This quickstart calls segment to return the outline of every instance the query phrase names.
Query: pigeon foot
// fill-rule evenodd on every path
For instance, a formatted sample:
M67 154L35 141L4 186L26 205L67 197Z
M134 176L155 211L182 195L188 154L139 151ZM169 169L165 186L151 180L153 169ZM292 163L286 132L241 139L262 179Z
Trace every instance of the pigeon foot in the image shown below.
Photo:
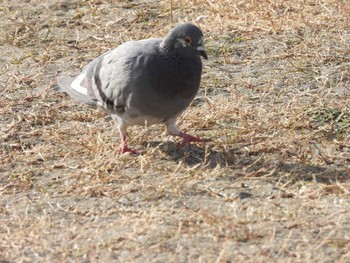
M135 155L139 155L139 153L135 150L130 148L126 145L123 145L121 148L121 152L122 154L126 153L130 153Z
M197 137L195 137L189 134L183 133L181 132L179 136L183 138L182 142L179 144L177 148L180 150L181 149L187 144L190 144L192 142L204 142L208 141L208 140Z

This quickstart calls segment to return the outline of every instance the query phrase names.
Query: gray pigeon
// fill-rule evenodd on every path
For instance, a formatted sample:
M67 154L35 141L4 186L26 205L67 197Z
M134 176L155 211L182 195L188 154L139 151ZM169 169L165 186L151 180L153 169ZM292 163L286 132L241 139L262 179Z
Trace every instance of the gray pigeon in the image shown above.
M127 127L134 125L148 125L164 123L169 134L183 138L180 148L191 142L202 142L203 140L180 131L176 124L177 117L186 109L197 94L200 84L202 68L201 56L207 59L204 47L204 39L203 34L197 26L189 23L183 23L172 29L164 39L154 38L136 41L130 41L122 44L116 48L101 55L86 66L81 74L75 77L62 77L58 79L58 91L63 91L83 103L91 105L97 105L105 109L118 124L121 137L121 152L137 153L127 146Z

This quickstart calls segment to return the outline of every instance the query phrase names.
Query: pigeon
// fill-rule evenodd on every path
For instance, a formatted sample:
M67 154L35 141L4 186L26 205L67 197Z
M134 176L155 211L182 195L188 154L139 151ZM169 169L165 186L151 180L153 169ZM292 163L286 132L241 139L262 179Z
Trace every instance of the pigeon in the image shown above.
M182 138L179 148L192 142L201 142L205 140L180 131L176 123L178 116L187 108L198 92L200 85L202 69L201 57L208 59L204 46L204 37L202 31L196 26L190 23L182 23L171 29L165 38L154 38L125 42L114 49L104 53L89 63L77 77L59 77L57 91L65 92L80 102L101 107L119 124L119 130L121 138L121 153L138 153L128 146L127 130L129 126L142 125L165 124L168 134Z

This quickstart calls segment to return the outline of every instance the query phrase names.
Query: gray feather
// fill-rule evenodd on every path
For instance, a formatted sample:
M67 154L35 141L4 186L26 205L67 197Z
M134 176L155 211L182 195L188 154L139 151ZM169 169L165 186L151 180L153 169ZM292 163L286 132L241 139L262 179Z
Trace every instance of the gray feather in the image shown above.
M96 100L90 97L85 95L78 92L72 88L71 89L71 85L75 78L73 77L62 77L58 78L58 84L59 86L54 90L61 92L65 92L69 94L69 95L77 100L82 103L90 105L96 105Z

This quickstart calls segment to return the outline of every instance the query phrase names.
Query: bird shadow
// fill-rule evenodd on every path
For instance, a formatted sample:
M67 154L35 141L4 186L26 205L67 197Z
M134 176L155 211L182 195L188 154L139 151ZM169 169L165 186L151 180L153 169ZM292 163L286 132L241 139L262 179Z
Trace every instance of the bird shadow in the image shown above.
M157 148L169 158L175 162L181 161L189 166L193 166L203 164L207 167L212 169L218 166L225 166L225 159L222 152L217 151L212 149L208 150L205 145L197 144L190 144L185 146L181 149L178 149L178 143L170 141L162 142L157 141L148 143L148 147L153 148Z
M243 177L268 177L274 180L282 182L312 181L327 184L331 184L337 182L350 182L350 169L345 165L339 164L331 165L318 165L288 160L278 155L266 155L262 152L243 152L241 147L238 146L229 150L224 149L220 150L215 150L202 144L191 144L186 146L180 150L177 148L178 144L171 141L165 142L154 142L148 143L148 147L156 147L170 159L177 162L182 162L189 166L203 165L208 169L213 169L219 167L225 167L232 171L235 176L232 178Z

